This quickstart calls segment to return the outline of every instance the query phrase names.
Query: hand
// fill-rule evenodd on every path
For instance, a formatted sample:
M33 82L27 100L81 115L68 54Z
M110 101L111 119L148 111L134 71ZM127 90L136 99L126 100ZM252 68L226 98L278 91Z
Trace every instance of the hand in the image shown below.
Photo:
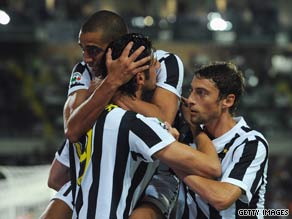
M130 42L124 49L120 57L114 60L112 58L112 53L111 49L109 49L106 55L106 65L107 67L109 80L113 83L119 86L127 82L135 75L139 72L141 72L149 68L149 65L145 65L145 63L149 61L151 57L149 56L135 62L136 58L142 53L145 48L144 46L139 47L136 51L129 56L129 53L133 45L133 42Z
M188 99L182 96L181 99L181 103L182 103L181 107L181 111L185 120L187 123L187 124L191 125L191 118L189 104Z
M202 130L200 126L200 124L196 124L191 121L191 118L189 104L188 99L184 97L181 97L181 103L182 101L181 109L183 116L186 122L189 126L192 132L193 136L197 136Z
M166 122L164 123L169 133L177 140L179 139L179 136L180 134L177 129L172 127L168 122Z

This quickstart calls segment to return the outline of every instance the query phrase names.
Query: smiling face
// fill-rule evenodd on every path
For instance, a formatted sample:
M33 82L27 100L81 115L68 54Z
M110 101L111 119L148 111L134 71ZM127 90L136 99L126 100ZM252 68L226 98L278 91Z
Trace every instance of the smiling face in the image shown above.
M79 35L79 39L78 43L82 49L83 57L84 62L89 66L92 72L92 74L97 75L98 71L98 66L100 65L101 59L108 45L109 44L102 41L102 33L100 32L80 32Z
M221 101L219 98L219 90L211 79L199 78L194 77L191 86L191 92L188 98L190 111L191 111L191 122L198 124L205 124L213 121L219 118L222 112L223 108L223 98Z

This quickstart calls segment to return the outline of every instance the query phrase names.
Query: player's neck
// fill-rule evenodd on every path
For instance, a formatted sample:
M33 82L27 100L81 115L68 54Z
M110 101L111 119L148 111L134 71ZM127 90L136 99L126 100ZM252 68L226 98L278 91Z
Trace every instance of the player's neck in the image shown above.
M227 132L231 129L236 125L236 121L233 118L229 113L225 113L227 114L223 114L219 117L205 125L205 128L209 134L210 133L214 138L217 138L221 136Z

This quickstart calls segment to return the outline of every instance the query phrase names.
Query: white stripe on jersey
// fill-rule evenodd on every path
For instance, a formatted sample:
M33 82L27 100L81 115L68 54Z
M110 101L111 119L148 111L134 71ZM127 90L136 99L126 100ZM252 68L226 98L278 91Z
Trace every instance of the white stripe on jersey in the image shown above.
M167 130L163 129L157 119L146 118L138 114L124 110L120 108L115 108L110 111L104 111L95 124L92 132L88 132L87 137L79 140L83 142L87 142L87 146L82 145L80 151L90 151L86 147L91 147L91 154L85 154L79 153L77 157L77 146L74 147L75 163L76 168L80 167L80 172L75 174L82 180L78 183L75 195L75 200L74 217L85 218L127 218L156 170L157 162L151 163L153 154L172 143L175 139L169 134ZM86 162L82 162L85 156L91 156ZM72 185L76 185L73 181Z
M175 216L177 219L182 218L181 214L190 215L186 218L194 219L194 215L198 215L199 218L211 218L234 219L236 218L238 208L252 208L263 209L265 200L264 195L266 190L267 178L268 154L268 143L261 133L254 130L251 130L242 117L235 118L237 124L230 130L222 136L213 140L215 146L218 154L221 159L222 169L222 176L220 181L227 182L242 188L245 192L238 200L227 209L219 212L209 205L205 203L201 197L190 190L187 195L188 199L188 206L178 207L187 210ZM182 192L180 195L181 199L186 195Z

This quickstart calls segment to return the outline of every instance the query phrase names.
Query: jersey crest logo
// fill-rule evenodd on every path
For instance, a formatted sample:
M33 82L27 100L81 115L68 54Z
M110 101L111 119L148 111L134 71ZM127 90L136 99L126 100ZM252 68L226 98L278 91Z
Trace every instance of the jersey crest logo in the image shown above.
M82 76L82 74L78 72L74 72L72 76L70 81L70 85L74 85L75 84L80 83Z

